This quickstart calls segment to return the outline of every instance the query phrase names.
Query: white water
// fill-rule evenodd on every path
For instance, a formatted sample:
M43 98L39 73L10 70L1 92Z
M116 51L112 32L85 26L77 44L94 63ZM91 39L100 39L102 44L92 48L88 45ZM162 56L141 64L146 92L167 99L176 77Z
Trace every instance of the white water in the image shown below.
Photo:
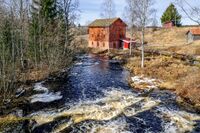
M42 83L36 83L34 87L34 91L40 92L40 94L36 94L30 97L30 102L33 103L39 102L46 103L53 102L53 101L62 99L63 95L62 97L61 92L54 92L56 93L52 92L49 92L48 88L44 87L43 87Z
M87 122L83 121L89 120L100 121L107 121L116 118L121 114L123 114L127 117L133 117L140 113L153 109L157 111L156 115L164 120L162 124L165 133L180 133L193 130L196 123L195 120L200 120L200 116L182 111L177 111L166 108L159 105L160 101L151 98L145 97L138 97L132 93L128 91L122 91L121 89L114 88L109 91L105 91L105 97L98 99L94 101L81 102L75 105L76 106L72 105L70 109L62 109L62 111L43 111L37 112L29 116L37 122L37 126L51 122L55 120L55 118L64 117L70 117L70 121L59 125L55 127L55 129L51 132L57 133L68 127L78 123L85 122L81 125L88 129L87 130L88 133L114 133L129 132L125 129L126 123L124 119L116 120L103 124L95 124L92 126L87 127ZM133 107L137 104L139 108Z
M70 75L73 88L69 88L69 95L75 96L71 99L76 98L81 100L73 101L67 99L68 97L64 95L66 99L65 107L58 110L55 109L38 111L28 116L29 118L34 119L36 123L34 127L42 131L42 125L45 124L52 128L51 133L58 133L66 129L74 132L89 133L129 133L134 131L136 132L140 131L148 133L152 133L156 132L161 133L179 133L190 132L194 130L197 123L195 120L200 120L199 114L194 114L179 110L178 108L172 108L162 101L164 96L164 100L167 100L167 94L162 97L162 92L159 96L145 97L139 96L138 94L126 89L126 83L121 82L126 76L122 76L125 71L115 68L119 68L113 64L111 66L104 60L99 64L99 60L81 58L84 59L76 64ZM144 89L154 89L159 87L159 85L162 81L156 79L152 79L141 76L136 76L131 79L137 85L144 85ZM36 90L40 91L42 95L52 93L42 85L38 85ZM88 97L88 93L93 95L93 91L100 92L100 94L96 93L92 98ZM118 88L112 87L112 88L101 86L121 86ZM50 124L56 120L60 121L54 125ZM79 85L74 87L74 83L79 83ZM58 92L57 98L61 98ZM110 63L117 63L114 61L110 61ZM81 97L77 96L81 93ZM43 97L40 101L44 101ZM101 80L104 82L97 82ZM37 97L36 100L41 99ZM106 82L107 79L110 82Z
M168 108L164 107L159 107L158 110L159 112L160 110L159 117L161 117L167 121L167 120L171 121L166 124L165 123L163 124L165 131L166 132L171 133L176 132L180 133L188 131L192 131L193 130L196 123L195 121L198 120L200 120L200 116L195 114L189 113L184 111L180 111L172 110Z
M70 116L73 123L74 124L82 122L86 120L97 120L101 121L106 120L110 120L117 117L121 114L123 114L127 116L132 116L150 109L154 107L159 104L159 101L144 97L138 97L134 96L132 92L126 91L122 91L119 89L116 89L116 88L108 92L107 90L105 93L106 97L99 99L95 101L81 102L75 106L73 106L68 110L66 110L59 112L54 111L46 113L46 111L42 112L38 112L31 115L31 118L35 119L37 123L38 126L47 123L51 122L56 118L66 116L64 117ZM141 108L138 110L134 110L134 108L128 107L133 105L135 104L141 104ZM67 124L68 126L71 124ZM58 130L60 129L56 129L54 130Z

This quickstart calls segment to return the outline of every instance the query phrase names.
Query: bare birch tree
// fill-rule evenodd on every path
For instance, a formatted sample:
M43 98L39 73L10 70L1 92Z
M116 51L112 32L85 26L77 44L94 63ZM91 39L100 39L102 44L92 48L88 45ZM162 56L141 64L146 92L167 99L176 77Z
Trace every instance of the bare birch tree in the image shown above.
M39 74L41 74L37 72L44 69L49 73L54 72L69 66L73 58L73 54L75 53L75 49L67 47L74 41L75 27L75 21L76 15L78 8L78 0L38 0L0 0L0 102L5 101L3 100L13 96L9 94L15 94L17 82L24 82L28 80L37 80ZM34 77L30 79L29 73L34 72ZM66 54L63 54L63 50L66 45ZM25 66L30 63L30 68ZM51 5L49 5L49 2L55 2ZM64 5L59 3L64 1Z
M143 69L144 65L144 51L145 35L145 28L150 21L151 23L152 17L151 17L152 15L155 11L154 7L153 9L154 0L132 0L133 3L132 4L133 8L131 9L133 10L132 13L134 14L135 20L136 23L135 23L141 30L142 31L141 36L141 43L142 41L141 47L142 51L141 53L142 57L141 66Z
M108 19L112 18L116 16L115 4L113 0L104 0L101 6L101 9L100 9L102 12L101 11L100 15L102 18L107 18Z
M102 4L101 5L101 10L100 8L101 13L100 14L101 18L106 19L110 19L115 17L116 15L115 4L113 0L104 0ZM109 43L108 52L109 54L110 52L110 45ZM106 20L105 23L107 23Z
M136 18L135 5L133 0L126 0L126 4L128 5L125 6L124 15L126 18L129 25L130 31L130 37L131 39L130 42L131 40L130 45L130 50L129 54L132 55L132 44L134 33L134 28L136 24Z
M190 20L198 24L199 26L200 24L200 5L199 0L197 0L195 1L195 5L190 4L190 2L186 0L175 0L175 2L182 10Z

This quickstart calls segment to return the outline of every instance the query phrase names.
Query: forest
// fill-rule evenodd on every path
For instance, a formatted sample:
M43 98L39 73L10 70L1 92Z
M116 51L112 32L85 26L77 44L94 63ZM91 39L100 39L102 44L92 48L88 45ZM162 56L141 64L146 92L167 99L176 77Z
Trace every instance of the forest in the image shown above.
M75 21L77 17L79 12L78 8L79 2L75 0L32 0L34 1L26 0L1 0L0 3L0 71L0 91L1 97L0 95L1 102L5 102L10 96L11 98L16 89L19 84L24 83L28 81L35 81L40 80L47 75L67 67L71 64L75 53L76 53L75 43L76 30Z

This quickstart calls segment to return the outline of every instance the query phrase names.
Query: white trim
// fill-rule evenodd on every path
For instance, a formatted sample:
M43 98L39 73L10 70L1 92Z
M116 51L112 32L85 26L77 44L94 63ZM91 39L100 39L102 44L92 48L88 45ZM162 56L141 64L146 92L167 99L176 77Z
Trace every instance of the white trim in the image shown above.
M132 43L130 42L135 43L137 42L135 41L128 41L123 39L119 39L122 41L128 43Z

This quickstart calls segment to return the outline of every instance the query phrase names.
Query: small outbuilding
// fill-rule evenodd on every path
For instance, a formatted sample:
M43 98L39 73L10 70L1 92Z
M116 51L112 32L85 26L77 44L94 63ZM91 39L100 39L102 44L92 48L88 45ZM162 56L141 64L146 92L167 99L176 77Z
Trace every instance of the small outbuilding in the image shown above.
M186 34L188 43L190 43L196 40L200 40L200 28L195 28L197 29L190 29Z
M167 29L173 28L175 26L175 22L173 21L170 21L163 23L163 27Z
M123 45L123 49L125 50L130 49L130 44L132 47L136 46L136 42L135 39L131 41L131 39L129 38L123 38L122 40L121 38L121 42Z

